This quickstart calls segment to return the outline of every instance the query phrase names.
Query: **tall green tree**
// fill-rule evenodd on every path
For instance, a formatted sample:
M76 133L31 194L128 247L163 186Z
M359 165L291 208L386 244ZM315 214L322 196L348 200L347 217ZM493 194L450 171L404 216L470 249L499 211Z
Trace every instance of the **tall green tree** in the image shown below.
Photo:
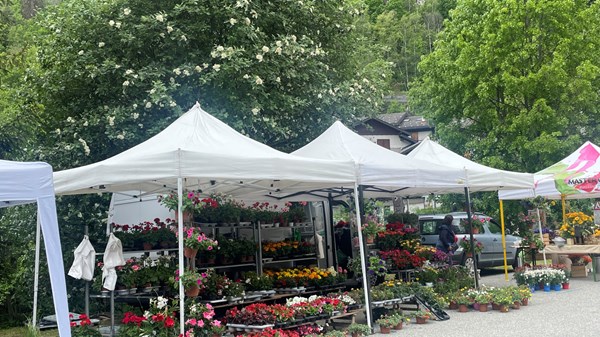
M599 110L600 68L600 55L597 51L600 44L600 12L598 4L580 0L512 0L499 2L490 0L467 0L459 2L435 45L435 50L419 64L422 76L419 82L410 92L412 108L430 117L436 125L437 134L450 148L476 161L500 168L534 172L554 162L573 150L585 140L596 140L600 131L597 126Z

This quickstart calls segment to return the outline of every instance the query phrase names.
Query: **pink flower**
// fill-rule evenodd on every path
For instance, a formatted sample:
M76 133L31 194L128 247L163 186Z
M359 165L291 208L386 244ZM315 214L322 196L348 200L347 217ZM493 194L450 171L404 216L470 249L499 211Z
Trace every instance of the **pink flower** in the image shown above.
M207 303L206 306L207 309L212 310L212 308L213 308L211 304ZM204 273L201 274L203 275L201 276L206 277L206 274Z
M203 320L198 320L197 322L197 326L200 327L204 327L205 324Z
M208 246L207 249L209 251L213 250L213 247L212 246Z
M141 268L137 265L133 265L132 268L134 271L137 271Z
M192 319L190 319L186 322L192 325L196 325L197 324L197 320L194 318Z
M194 198L194 194L193 192L189 192L187 195L188 199L192 199Z
M212 325L216 327L220 327L221 325L221 321L217 320L214 320L212 323Z
M206 319L211 319L213 317L214 313L215 312L210 311L209 312L205 312L203 313L203 317Z

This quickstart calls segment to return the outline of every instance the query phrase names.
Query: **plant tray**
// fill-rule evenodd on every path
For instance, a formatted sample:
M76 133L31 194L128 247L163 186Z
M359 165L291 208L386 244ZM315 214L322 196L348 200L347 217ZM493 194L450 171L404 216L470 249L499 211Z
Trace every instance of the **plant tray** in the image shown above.
M261 331L267 328L275 326L272 324L260 325L253 325L233 324L227 324L228 329L233 332L240 331L250 332L257 331Z

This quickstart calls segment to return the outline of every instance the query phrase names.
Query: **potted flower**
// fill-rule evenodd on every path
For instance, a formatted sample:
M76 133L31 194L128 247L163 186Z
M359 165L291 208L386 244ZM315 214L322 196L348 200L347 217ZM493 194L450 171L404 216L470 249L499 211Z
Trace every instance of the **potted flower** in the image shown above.
M238 282L232 282L232 281L228 279L227 278L223 288L223 296L227 297L227 301L232 302L239 301L242 297L244 293L244 286L242 283Z
M462 293L459 293L454 299L455 301L458 305L458 311L461 312L469 312L468 305L471 304L471 300L466 294Z
M431 314L429 311L425 310L418 310L412 314L415 317L417 325L418 324L424 324L428 321L427 320L431 318Z
M186 192L182 197L182 204L181 206L184 217L183 220L186 224L193 220L193 214L197 204L199 203L199 197L193 192ZM159 202L170 210L175 212L176 220L178 217L178 194L173 192L167 195L162 195L157 198Z
M500 312L508 312L509 310L509 306L514 303L513 296L513 294L508 289L504 288L498 288L500 289L495 289L492 295L492 299L494 303L498 305L499 307Z
M395 319L396 323L396 325L392 328L395 330L401 330L403 326L404 320L408 318L406 317L399 312L396 312L389 316L394 319Z
M393 327L397 324L397 320L394 318L386 316L383 316L376 321L379 324L380 328L380 332L383 334L389 334L391 331L392 327Z
M473 242L474 251L471 250L471 244L469 238L468 240L466 236L460 240L459 244L466 256L472 256L474 252L476 254L480 254L483 249L483 244L475 239L474 237Z
M194 259L198 251L211 251L217 248L219 242L207 237L199 228L193 227L189 227L185 232L184 244L185 248L184 255L189 258Z
M371 330L368 325L364 324L353 323L347 328L348 332L353 336L351 337L367 336L371 334Z
M207 276L205 272L201 274L197 272L188 270L184 272L183 276L179 277L179 270L175 270L175 282L177 286L180 279L181 279L183 287L184 287L186 296L191 297L197 297L199 294L205 280Z
M366 225L361 229L363 233L366 237L367 244L372 244L374 241L375 235L385 230L384 226L374 221L368 221Z
M92 323L90 319L84 314L80 314L78 320L71 322L71 337L102 337L102 334L96 329L92 327ZM70 314L71 319L73 314Z
M521 305L526 306L528 305L528 301L530 297L531 299L532 294L531 289L527 286L522 285L524 286L518 286L521 304Z
M479 305L479 311L482 312L487 312L488 310L488 305L492 299L492 297L490 293L484 290L480 291L479 291L475 297L475 302L480 304Z

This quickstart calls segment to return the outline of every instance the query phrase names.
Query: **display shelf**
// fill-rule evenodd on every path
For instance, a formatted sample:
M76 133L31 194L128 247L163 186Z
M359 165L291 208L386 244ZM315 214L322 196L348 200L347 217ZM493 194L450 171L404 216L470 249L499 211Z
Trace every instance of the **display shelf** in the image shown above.
M270 264L282 263L291 262L301 261L310 260L314 260L316 259L316 255L312 255L312 256L303 257L288 259L279 260L263 261L263 265Z
M161 249L143 250L123 250L124 255L125 254L136 254L155 253L176 251L178 251L178 248L159 248ZM105 252L98 252L94 255L99 256L103 256Z
M237 264L225 265L205 266L200 266L196 268L200 270L215 269L221 269L234 268L243 267L256 266L256 264L255 262L251 262L249 263Z

